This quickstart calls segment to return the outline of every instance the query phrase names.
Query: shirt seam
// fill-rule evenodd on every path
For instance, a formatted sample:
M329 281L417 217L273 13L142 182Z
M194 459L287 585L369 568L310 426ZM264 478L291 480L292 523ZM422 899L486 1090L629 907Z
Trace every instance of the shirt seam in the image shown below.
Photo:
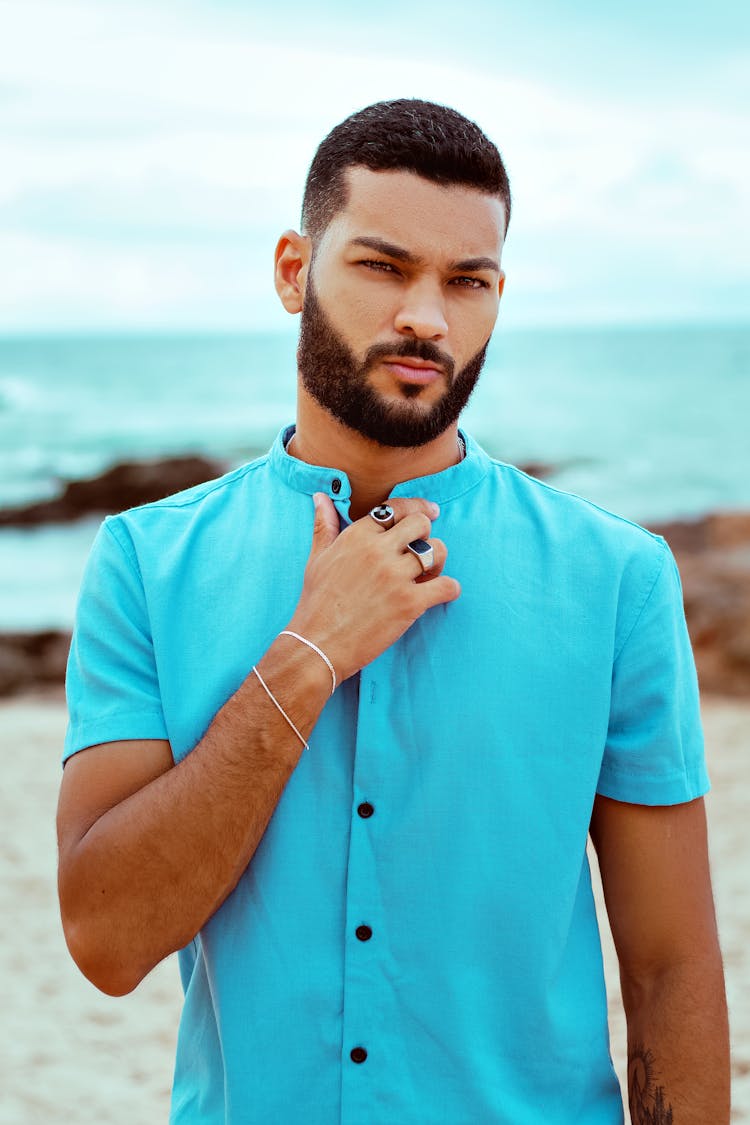
M147 630L143 635L147 638L152 650L157 679L159 683L159 674L153 636L151 616L146 592L145 583L137 552L130 536L127 537L127 545L121 539L114 527L119 527L118 517L114 516L107 519L104 523L104 527L116 545L123 557L125 564L131 571L139 586Z
M507 470L524 478L540 488L558 495L573 499L620 523L625 524L641 532L661 545L665 545L664 538L640 524L606 508L581 495L572 491L556 487L528 473L516 466L491 457L489 459L494 467L499 470Z
M163 508L187 508L200 502L217 491L229 486L249 473L264 466L269 460L270 454L266 454L224 475L212 482L207 482L203 485L194 486L198 491L196 495L180 499L178 494L131 508L108 518L116 520L119 516L144 510Z
M95 726L99 724L105 724L113 719L117 719L125 717L129 718L135 716L152 716L163 717L163 711L160 707L148 708L141 708L131 709L119 709L116 711L109 711L104 715L94 718L79 720L74 722L74 726Z
M603 761L600 773L600 780L604 778L628 780L650 780L657 783L670 783L675 780L682 779L689 779L694 775L703 773L706 764L702 759L691 763L686 762L682 768L674 769L668 773L623 767Z
M668 549L666 543L661 540L662 557L656 573L643 602L630 629L613 658L613 666L619 660L637 627L653 595L654 591L663 572L668 556Z
M143 578L138 558L131 541L128 548L122 541L112 525L120 518L117 516L112 516L105 519L104 528L109 534L115 543L119 551L123 556L126 564L134 574L140 584L142 591L144 586Z

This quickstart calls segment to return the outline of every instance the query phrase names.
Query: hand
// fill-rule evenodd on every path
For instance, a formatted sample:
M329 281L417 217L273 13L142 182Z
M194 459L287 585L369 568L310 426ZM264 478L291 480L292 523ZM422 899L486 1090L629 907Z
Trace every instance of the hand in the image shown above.
M395 514L395 525L386 531L367 515L340 532L338 515L330 497L317 492L312 545L305 572L303 590L289 627L317 644L331 658L339 683L355 673L395 642L428 608L457 599L461 592L458 581L442 574L448 550L442 540L430 538L432 522L439 512L437 506L422 498L394 498L387 500ZM406 548L408 543L418 538L427 539L433 548L435 564L424 576L419 562Z

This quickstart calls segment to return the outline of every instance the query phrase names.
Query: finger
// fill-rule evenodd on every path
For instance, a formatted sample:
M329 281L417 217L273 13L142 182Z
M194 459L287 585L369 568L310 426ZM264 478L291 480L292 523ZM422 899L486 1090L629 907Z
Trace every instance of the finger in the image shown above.
M329 496L322 492L318 492L313 495L315 510L312 541L310 553L311 558L316 556L332 544L338 536L340 527L338 514L334 505Z
M432 531L432 521L422 512L412 512L401 520L391 529L386 533L389 537L388 541L399 552L405 550L408 543L416 539L429 539Z
M449 603L458 599L461 593L460 583L454 578L444 575L425 581L414 583L419 586L420 596L423 600L422 612L436 605ZM429 576L425 575L425 579Z

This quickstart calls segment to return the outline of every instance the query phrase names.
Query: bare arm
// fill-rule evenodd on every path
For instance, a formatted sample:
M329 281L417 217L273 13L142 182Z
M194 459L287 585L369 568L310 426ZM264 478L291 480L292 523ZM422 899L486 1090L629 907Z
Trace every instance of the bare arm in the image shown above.
M63 924L70 951L83 972L102 990L116 995L130 991L163 957L187 944L232 891L252 857L302 751L302 745L267 696L252 673L219 711L202 739L188 756L174 767L168 742L154 740L111 743L79 752L65 766L58 810L59 888ZM403 550L408 541L431 533L424 500L393 500L399 522L387 532L366 517L338 536L338 518L329 499L318 510L302 595L289 627L316 642L332 659L340 683L380 654L429 607L458 597L458 583L440 574L446 557L445 545L434 539L436 566L428 581L413 581L420 564ZM330 692L331 676L322 659L291 637L277 637L258 665L264 679L306 740Z
M167 741L121 742L90 748L74 756L65 767L59 805L59 888L63 923L69 947L81 970L100 988L115 995L130 991L166 955L187 944L233 889L256 848L303 748L254 677L248 678L217 715L203 739L179 765L174 766ZM330 690L330 675L321 660L319 669L300 644L296 652L290 638L280 638L261 661L262 674L305 737L309 734Z
M729 1125L729 1055L728 1026L722 963L716 928L709 869L704 805L702 800L674 806L652 807L631 805L598 796L591 825L592 838L598 854L608 913L620 963L621 985L628 1026L628 1091L632 1125Z

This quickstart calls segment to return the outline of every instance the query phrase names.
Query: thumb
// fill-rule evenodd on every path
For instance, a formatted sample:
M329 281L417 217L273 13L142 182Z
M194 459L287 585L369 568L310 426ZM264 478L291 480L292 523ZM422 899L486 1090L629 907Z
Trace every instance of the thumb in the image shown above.
M316 556L332 544L338 536L340 528L338 513L330 497L321 492L317 492L312 495L315 508L312 542L310 557Z

